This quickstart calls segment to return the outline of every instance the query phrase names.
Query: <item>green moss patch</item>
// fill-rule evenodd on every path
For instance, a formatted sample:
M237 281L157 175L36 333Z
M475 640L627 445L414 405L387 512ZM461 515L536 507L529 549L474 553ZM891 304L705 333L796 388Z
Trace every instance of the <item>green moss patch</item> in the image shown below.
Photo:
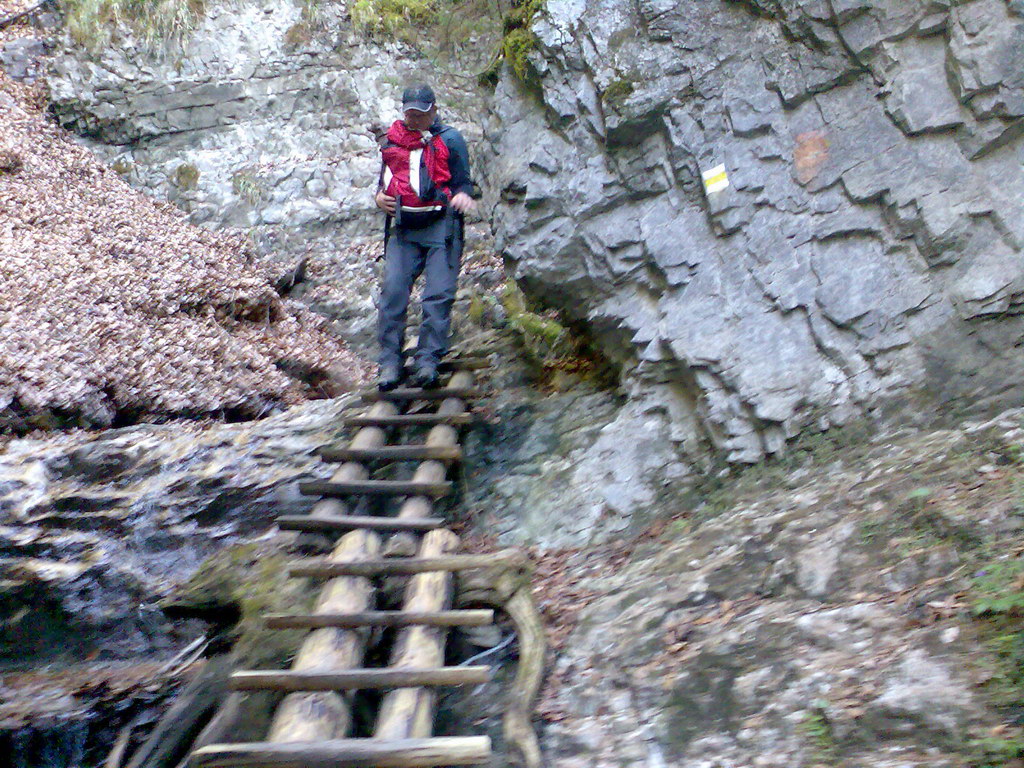
M416 42L418 32L422 34L432 23L438 11L439 2L435 0L356 0L350 11L352 22L356 29L371 37L397 37L408 42Z
M283 666L298 649L303 635L302 630L286 631L266 629L262 618L266 613L285 612L302 612L312 607L316 592L305 580L289 578L286 566L290 556L267 545L250 543L230 546L206 559L192 576L161 603L161 608L170 615L199 617L220 626L226 637L234 643L234 651L240 662L256 666Z
M511 333L525 360L534 371L539 382L558 390L567 389L586 380L601 386L609 386L614 378L612 367L592 349L586 337L564 321L557 311L533 307L515 282L510 278L503 287L499 299L507 332ZM471 302L470 317L476 313L483 314L482 304L475 308ZM490 295L476 298L480 302L496 302Z
M502 18L502 33L497 51L490 65L479 77L481 84L496 84L504 63L508 63L513 72L521 82L532 84L536 79L536 73L529 61L529 54L537 48L538 39L532 29L534 22L544 9L544 0L513 0L512 6Z
M636 84L632 79L626 78L620 78L611 82L604 90L602 97L606 104L614 106L618 106L625 102L628 97L634 93L636 89Z
M192 190L197 187L200 176L200 172L196 166L192 164L186 163L178 166L173 176L174 185L183 190Z
M1024 707L1024 561L1019 556L994 559L976 566L968 593L975 618L975 629L983 651L976 660L983 679L982 690L991 705L1006 718L1004 724L969 742L971 765L987 768L1021 765L1017 761L1024 756L1024 729L1019 724L1019 713Z

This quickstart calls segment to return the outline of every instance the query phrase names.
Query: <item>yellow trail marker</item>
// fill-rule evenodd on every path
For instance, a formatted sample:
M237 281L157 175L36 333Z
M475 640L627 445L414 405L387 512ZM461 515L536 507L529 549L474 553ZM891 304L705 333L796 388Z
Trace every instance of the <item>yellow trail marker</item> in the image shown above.
M729 182L724 163L702 172L703 183L707 194L715 193L724 189L729 186Z

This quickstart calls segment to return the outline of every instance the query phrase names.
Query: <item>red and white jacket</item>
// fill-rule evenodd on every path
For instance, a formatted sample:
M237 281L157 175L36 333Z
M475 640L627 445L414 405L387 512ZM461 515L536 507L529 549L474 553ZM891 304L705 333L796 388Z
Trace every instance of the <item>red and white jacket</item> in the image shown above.
M387 141L382 148L383 169L381 184L386 194L398 198L399 206L396 218L399 226L423 226L440 217L447 206L452 194L449 185L452 177L449 167L449 150L441 136L425 131L414 131L405 126L400 119L392 124L387 134Z

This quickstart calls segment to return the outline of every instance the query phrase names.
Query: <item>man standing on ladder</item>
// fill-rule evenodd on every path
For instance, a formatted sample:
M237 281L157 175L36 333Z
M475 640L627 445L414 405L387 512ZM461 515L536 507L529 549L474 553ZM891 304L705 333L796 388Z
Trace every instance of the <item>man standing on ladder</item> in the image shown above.
M417 276L425 274L422 298L422 319L411 384L425 388L438 387L438 364L448 350L451 307L454 302L463 246L464 214L474 210L467 144L459 131L438 121L435 94L428 85L409 87L403 93L403 119L393 122L382 148L382 167L375 202L387 215L385 242L385 264L379 304L378 337L380 348L378 388L384 392L400 386L405 374L402 352L410 293Z

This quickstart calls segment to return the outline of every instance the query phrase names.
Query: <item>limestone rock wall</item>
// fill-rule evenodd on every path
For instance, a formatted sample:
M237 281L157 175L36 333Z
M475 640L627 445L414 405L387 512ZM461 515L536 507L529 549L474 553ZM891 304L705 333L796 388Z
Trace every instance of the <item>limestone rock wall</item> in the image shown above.
M1024 210L1024 4L1002 0L868 2L864 0L698 0L692 1L551 0L536 25L535 76L525 87L509 74L500 83L488 132L492 160L488 166L498 243L525 291L581 321L618 366L635 411L655 416L683 456L711 453L744 463L780 450L798 431L835 425L888 409L929 417L969 405L1018 402L1021 364ZM724 163L731 186L706 195L701 173Z
M313 229L340 226L349 233L365 231L373 206L368 192L375 184L380 161L368 125L393 120L399 113L401 88L410 80L435 76L427 63L406 59L407 51L396 46L382 48L354 34L344 4L322 4L314 13L291 0L211 5L198 29L179 48L149 49L124 29L117 42L91 54L71 42L54 58L49 78L53 108L63 125L94 140L91 146L114 163L137 186L178 203L199 223L246 228L267 225ZM448 118L459 111L463 95L439 87Z
M306 281L318 289L308 303L317 311L335 320L335 330L352 342L366 343L372 335L375 264L363 248L368 238L378 250L384 220L371 201L379 167L379 152L368 126L392 121L399 115L401 90L408 82L422 79L435 84L443 119L457 125L469 139L479 136L480 103L472 79L449 77L402 44L378 45L353 32L346 3L303 3L290 0L245 0L237 3L210 3L198 28L179 47L152 49L122 28L112 44L92 53L66 38L52 60L49 75L52 108L63 125L79 135L135 187L184 208L193 223L246 230L268 257L290 267L305 257L312 259Z

